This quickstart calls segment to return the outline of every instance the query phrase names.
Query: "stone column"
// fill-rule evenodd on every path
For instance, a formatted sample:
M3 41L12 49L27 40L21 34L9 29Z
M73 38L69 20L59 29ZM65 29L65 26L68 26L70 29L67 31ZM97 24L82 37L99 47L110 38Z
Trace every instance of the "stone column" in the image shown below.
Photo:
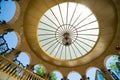
M67 77L63 77L61 80L69 80Z
M13 61L13 59L17 57L20 53L22 51L16 50L18 49L13 49L13 51L5 57Z
M29 64L27 68L28 70L33 71L34 67L34 65L33 64Z
M9 27L11 26L7 24L3 25L0 25L0 34L2 34L13 31L13 29Z
M45 76L45 80L49 80L50 74L51 73L46 73Z
M83 78L81 79L79 80L88 80L85 75L81 77Z
M103 75L104 76L106 80L113 80L112 76L111 76L107 70L108 69L102 69Z

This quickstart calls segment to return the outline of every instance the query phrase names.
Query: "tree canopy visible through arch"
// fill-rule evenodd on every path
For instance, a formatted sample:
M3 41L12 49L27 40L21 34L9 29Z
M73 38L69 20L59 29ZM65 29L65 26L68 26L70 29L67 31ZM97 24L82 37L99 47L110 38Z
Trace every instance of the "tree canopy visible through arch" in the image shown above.
M39 64L38 64L34 66L34 68L33 72L43 78L45 78L46 71L45 67Z
M120 79L120 56L114 55L110 57L109 57L106 62L106 67L110 73L111 75L115 80Z

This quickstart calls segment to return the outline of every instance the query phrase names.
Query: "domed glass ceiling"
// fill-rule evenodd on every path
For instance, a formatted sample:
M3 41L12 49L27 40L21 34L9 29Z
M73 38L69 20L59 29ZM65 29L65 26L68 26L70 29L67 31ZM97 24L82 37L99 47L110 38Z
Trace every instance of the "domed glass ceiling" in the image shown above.
M86 54L90 52L95 45L98 38L99 33L99 29L98 22L95 16L91 11L90 9L89 9L85 6L78 3L69 2L65 2L57 5L51 8L47 11L44 14L41 18L39 23L38 26L38 37L40 44L40 45L43 49L48 54L52 57L57 59L64 60L68 60L75 59L81 57Z

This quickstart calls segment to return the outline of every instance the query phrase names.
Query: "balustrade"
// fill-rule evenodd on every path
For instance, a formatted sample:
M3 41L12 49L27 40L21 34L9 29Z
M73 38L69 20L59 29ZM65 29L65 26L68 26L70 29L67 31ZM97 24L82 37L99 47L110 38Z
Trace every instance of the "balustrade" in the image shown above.
M12 77L13 77L19 80L44 80L44 79L37 75L28 70L25 69L15 63L0 55L0 71L1 71L11 76Z

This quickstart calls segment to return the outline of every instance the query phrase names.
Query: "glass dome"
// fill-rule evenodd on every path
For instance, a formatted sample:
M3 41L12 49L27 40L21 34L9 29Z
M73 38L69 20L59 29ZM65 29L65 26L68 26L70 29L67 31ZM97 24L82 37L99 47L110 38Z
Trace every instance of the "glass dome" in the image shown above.
M64 2L66 3L62 3L55 6L46 11L43 16L42 16L38 25L38 37L40 44L40 45L47 54L54 58L62 60L70 60L82 57L83 56L90 52L95 45L98 38L99 32L99 27L98 22L95 16L91 11L90 9L89 9L85 6L81 4L77 3L69 2Z

